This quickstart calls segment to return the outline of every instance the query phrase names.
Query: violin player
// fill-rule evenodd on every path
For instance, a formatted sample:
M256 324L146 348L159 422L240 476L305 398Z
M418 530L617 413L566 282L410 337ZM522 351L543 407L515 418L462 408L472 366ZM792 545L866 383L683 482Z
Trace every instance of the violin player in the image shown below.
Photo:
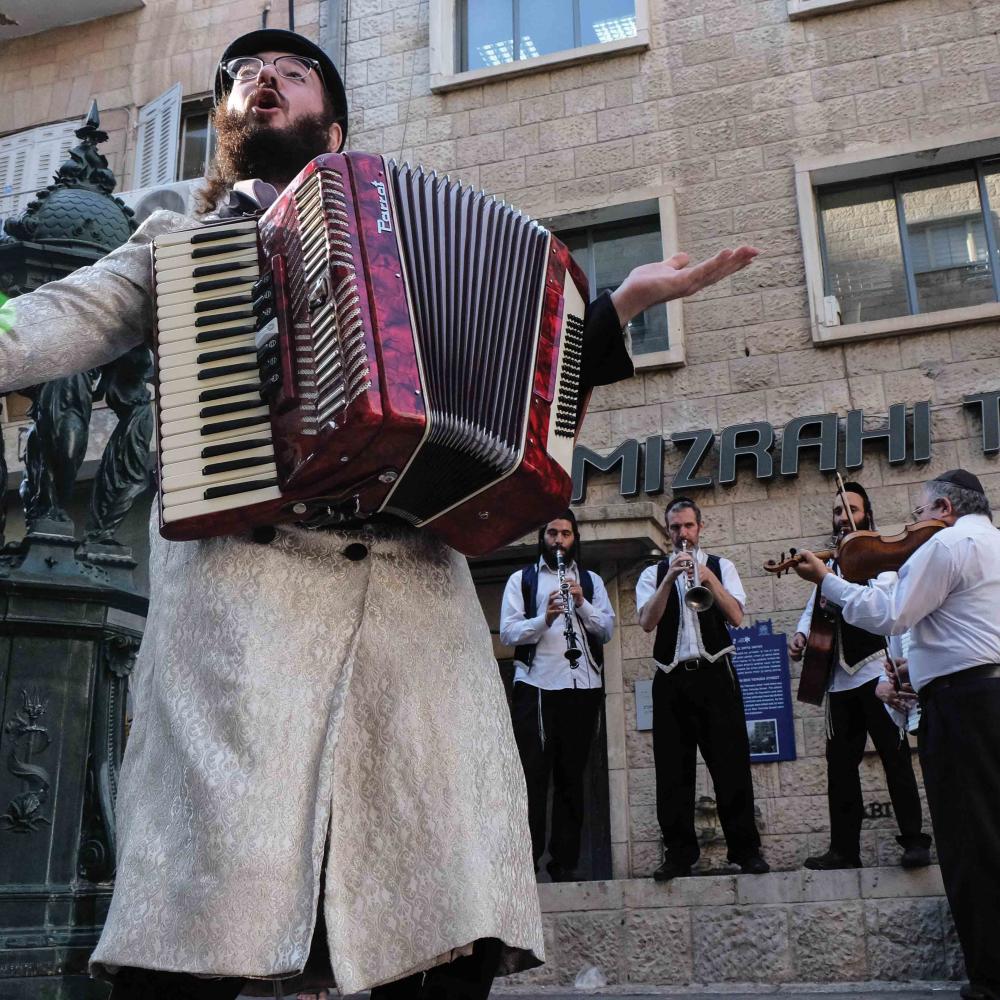
M805 859L805 867L816 871L861 867L860 840L864 805L859 770L869 734L883 765L889 794L900 830L897 840L904 850L900 863L905 869L930 865L930 837L922 831L922 810L909 747L876 694L886 656L885 637L848 623L836 614L827 688L827 730L826 749L830 842L827 852ZM849 481L833 500L832 533L837 542L853 530L875 530L875 521L869 496L861 484ZM793 661L803 659L815 614L831 612L825 599L817 611L815 588L788 648ZM878 579L879 586L894 584L896 573L882 573ZM836 560L829 560L827 566L836 572Z
M1000 919L1000 615L1000 532L993 526L990 505L980 479L964 469L952 469L927 482L912 517L920 523L937 519L944 524L901 565L896 583L888 588L855 584L839 578L811 552L800 552L795 572L818 586L818 594L840 607L844 621L882 635L910 633L907 668L910 682L920 703L919 753L943 879L971 982L961 990L966 1000L1000 1000L1000 954L994 938Z

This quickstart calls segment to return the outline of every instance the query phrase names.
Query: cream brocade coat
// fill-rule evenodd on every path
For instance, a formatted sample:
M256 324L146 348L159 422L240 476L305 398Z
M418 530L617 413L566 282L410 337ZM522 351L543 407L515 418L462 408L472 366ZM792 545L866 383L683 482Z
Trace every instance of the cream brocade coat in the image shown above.
M99 972L125 965L191 973L264 978L294 974L305 966L315 922L326 848L324 911L333 973L342 992L356 992L447 961L479 938L499 938L506 944L502 973L533 966L543 957L541 921L529 840L524 782L489 635L465 559L430 536L400 527L341 533L284 528L269 546L234 537L181 543L163 541L152 524L150 615L133 677L134 721L123 764L118 802L118 869L111 910L91 964ZM0 392L103 364L148 337L152 324L150 239L196 222L162 211L146 222L130 243L91 267L10 304L14 329L0 335ZM352 562L342 552L359 540L368 547L368 557Z

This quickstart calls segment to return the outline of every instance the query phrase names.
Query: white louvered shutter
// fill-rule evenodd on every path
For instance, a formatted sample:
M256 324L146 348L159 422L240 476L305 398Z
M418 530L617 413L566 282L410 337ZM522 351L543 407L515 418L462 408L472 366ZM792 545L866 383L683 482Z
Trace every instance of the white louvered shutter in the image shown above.
M42 127L33 131L35 139L31 159L30 191L26 192L28 201L37 190L43 189L53 182L53 177L61 164L67 160L69 151L81 141L74 134L81 126L80 120Z
M37 191L49 185L57 169L67 157L69 150L78 143L74 131L81 126L79 120L34 128L0 140L0 219L20 213L32 199Z
M31 150L30 133L20 133L0 140L0 220L15 213L25 186L25 177Z
M139 114L135 167L132 190L170 183L176 180L182 89L178 83L145 106Z

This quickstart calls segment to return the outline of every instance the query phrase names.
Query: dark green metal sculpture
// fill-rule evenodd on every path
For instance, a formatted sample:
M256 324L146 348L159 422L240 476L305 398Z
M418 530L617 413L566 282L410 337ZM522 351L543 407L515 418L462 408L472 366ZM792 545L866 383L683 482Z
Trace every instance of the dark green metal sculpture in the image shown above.
M135 499L149 487L148 460L153 420L147 382L152 370L151 353L143 346L106 367L28 389L33 423L23 441L25 472L20 489L28 532L22 540L8 543L0 553L0 997L81 1000L107 996L109 988L86 977L86 964L106 915L115 869L115 796L125 736L127 686L144 625L147 602L133 587L133 554L114 537ZM0 294L19 295L91 263L127 240L136 227L130 210L112 194L116 181L97 145L105 140L95 105L77 134L80 140L52 181L0 235ZM79 538L69 511L71 497L87 448L93 404L103 397L118 419L96 471L86 529ZM0 480L6 488L7 468L0 450Z
M119 421L97 477L86 534L88 540L115 546L114 534L137 495L149 486L146 471L152 428L151 397L145 385L153 370L150 349L141 346L107 367L54 381L24 391L32 400L31 416L35 423L25 443L26 473L20 492L30 530L43 523L45 532L72 535L75 529L67 509L87 448L93 402L105 397ZM81 141L58 170L52 185L39 192L22 215L6 221L5 232L13 243L0 244L0 290L11 296L31 289L54 277L31 267L25 248L44 249L51 267L63 267L67 273L98 258L125 242L136 227L131 210L112 194L116 181L97 145L109 138L101 129L95 102L83 126L75 132ZM5 258L19 251L25 263L19 270L5 268Z

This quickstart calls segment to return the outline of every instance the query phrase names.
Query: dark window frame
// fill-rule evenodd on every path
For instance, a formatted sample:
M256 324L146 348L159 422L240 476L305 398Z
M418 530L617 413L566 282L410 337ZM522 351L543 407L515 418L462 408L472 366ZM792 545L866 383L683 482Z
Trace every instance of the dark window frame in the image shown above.
M207 115L207 131L206 172L214 155L217 140L216 131L212 122L212 115L214 108L214 99L208 96L190 100L185 100L181 106L178 142L177 165L177 180L197 180L198 176L187 177L181 176L184 172L184 162L185 146L187 137L186 126L189 120L202 115Z

